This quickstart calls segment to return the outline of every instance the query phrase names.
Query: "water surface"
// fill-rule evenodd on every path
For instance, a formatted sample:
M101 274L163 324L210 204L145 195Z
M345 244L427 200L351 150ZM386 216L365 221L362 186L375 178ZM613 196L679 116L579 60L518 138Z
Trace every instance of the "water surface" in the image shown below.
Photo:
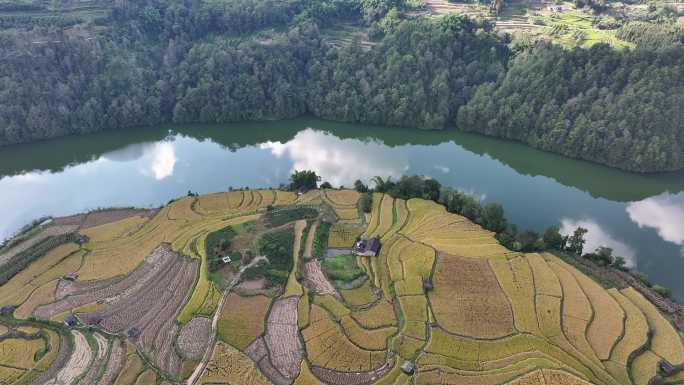
M444 184L475 194L484 200L503 203L509 219L520 227L541 231L546 225L559 224L568 232L581 225L589 230L587 249L607 245L657 282L672 288L679 299L684 297L684 212L684 173L645 175L624 172L535 150L519 144L451 131L433 132L405 129L339 124L310 119L298 119L289 121L211 126L162 127L103 133L0 148L0 238L5 238L32 219L46 215L65 215L101 207L123 206L156 207L191 190L200 193L224 191L231 187L275 187L286 182L292 170L312 169L335 186L351 186L356 179L368 180L377 175L396 179L405 174L420 174L434 177Z

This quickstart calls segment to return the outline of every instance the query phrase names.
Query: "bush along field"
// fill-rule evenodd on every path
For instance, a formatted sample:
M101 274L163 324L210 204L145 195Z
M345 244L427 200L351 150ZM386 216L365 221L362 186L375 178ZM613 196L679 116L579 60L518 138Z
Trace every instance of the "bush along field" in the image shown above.
M187 384L367 385L422 384L654 385L684 383L684 343L676 327L637 286L599 284L566 257L544 252L515 251L503 246L495 233L433 201L409 196L327 189L302 193L268 190L246 190L180 198L153 212L132 210L96 221L60 217L3 248L1 255L20 262L23 268L6 271L0 290L0 384L156 385ZM355 255L351 248L358 238L376 237L382 245L376 254ZM487 228L498 227L488 219L480 221Z

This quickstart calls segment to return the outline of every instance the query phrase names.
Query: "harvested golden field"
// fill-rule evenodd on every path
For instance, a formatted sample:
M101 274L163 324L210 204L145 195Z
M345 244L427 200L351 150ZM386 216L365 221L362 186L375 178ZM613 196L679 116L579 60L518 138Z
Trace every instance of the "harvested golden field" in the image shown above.
M355 206L360 198L360 194L356 191L352 190L325 190L324 194L329 201L334 205L341 206Z
M516 329L521 332L526 332L535 334L539 334L539 327L535 309L535 290L532 272L526 257L516 257L511 259L503 258L497 258L489 260L490 265L503 289L512 307Z
M331 226L329 233L328 247L333 248L348 248L352 247L357 238L364 232L364 228L362 226L351 224L336 223Z
M228 384L261 385L269 385L270 381L262 374L250 358L236 349L222 342L218 342L215 347L211 358L197 384Z
M69 243L57 247L42 257L31 263L27 268L16 275L8 282L4 285L0 287L0 303L11 305L19 305L25 301L35 289L49 282L57 279L61 277L66 273L78 270L81 264L83 254L75 243Z
M56 332L45 330L43 337L29 341L10 338L0 342L0 376L31 381L25 370L72 380L96 374L91 358L107 371L107 385L168 383L198 376L198 384L230 384L392 385L409 384L626 385L647 385L655 377L661 356L674 364L684 363L684 347L675 329L656 307L633 289L607 290L569 264L551 254L511 252L498 244L492 233L432 202L416 199L406 201L374 193L372 214L355 225L345 218L357 217L359 193L343 190L311 191L301 196L274 190L246 190L178 199L149 218L132 216L83 229L91 240L82 246L67 244L46 253L0 288L0 304L16 304L15 316L60 320L72 313L85 322L91 315L103 314L98 327L123 335L134 324L143 331L123 355L121 339L110 339L104 344L118 351L106 366L101 341L85 328L74 330L75 352L70 354ZM267 206L295 203L331 205L341 219L331 227L328 246L348 249L359 234L380 236L382 245L379 256L358 258L367 280L358 280L359 270L331 284L316 259L298 263L304 243L304 221L297 222L293 253L285 256L295 262L286 286L249 297L231 293L221 302L223 286L210 267L205 243L208 235L229 226L257 220ZM416 364L415 375L404 375L399 367L406 359ZM0 328L0 333L38 331L28 321L19 329ZM192 374L206 351L211 355L205 371ZM212 348L212 318L220 302L223 306L216 319L216 342ZM188 320L202 321L202 341L192 340L199 332ZM53 362L72 363L71 367L51 373ZM243 228L261 233L263 227L259 221ZM67 272L79 273L75 283L61 278ZM243 276L241 293L254 278ZM678 382L679 376L664 379L666 384Z
M379 224L380 214L380 208L384 195L380 193L373 193L372 198L372 206L370 214L370 220L368 220L368 226L365 232L362 236L364 238L370 238L372 234L374 234Z
M382 237L387 233L394 223L394 199L388 194L384 195L380 204L378 216L378 222L377 226L371 235L371 236Z
M311 325L301 332L306 345L307 356L310 362L315 366L342 372L370 371L381 366L385 363L385 352L364 350L353 343L343 334L339 327L328 314L325 310L317 306L312 306Z
M266 315L269 309L271 303L271 299L264 296L242 297L236 294L232 293L228 297L225 303L220 317L218 323L218 335L221 340L241 350L245 348L256 338L264 333Z
M365 329L375 329L390 326L395 326L397 323L394 312L394 308L392 304L383 300L374 305L366 310L358 311L351 313L351 317L361 324Z
M136 231L146 223L150 218L139 216L133 216L117 221L93 227L80 231L80 233L89 237L91 242L101 242L110 241L130 234Z
M512 308L495 275L486 260L469 259L440 253L437 258L437 262L433 282L435 287L428 295L436 320L440 326L453 333L470 336L474 338L499 338L515 333L514 322Z
M674 365L684 364L684 346L679 335L670 322L658 311L656 307L642 296L642 295L632 288L628 288L621 291L645 316L653 334L651 341L650 350L659 356L667 360Z
M404 296L399 298L399 302L403 320L402 326L400 330L403 334L416 339L426 340L426 331L428 320L428 306L426 298L423 296Z
M391 327L370 330L363 327L352 318L348 316L342 318L340 323L347 337L356 345L367 350L378 350L382 351L386 350L388 339L397 332L397 328Z
M45 341L39 338L30 340L15 338L9 338L0 342L0 364L10 367L29 370L35 367L36 363L34 357L37 352L45 348Z
M350 305L356 307L363 307L371 304L378 300L377 296L373 292L370 284L370 280L366 280L360 287L354 289L344 290L340 290L340 293L345 302Z
M610 356L610 360L624 366L628 365L630 355L647 344L649 340L649 324L643 312L626 296L616 289L609 289L608 292L619 304L625 312L626 316L625 323L625 333L622 339L617 343Z
M625 314L623 310L611 295L597 283L574 268L557 260L566 267L569 272L573 274L592 305L594 315L587 330L587 339L600 360L605 360L609 359L611 350L621 337L623 333Z

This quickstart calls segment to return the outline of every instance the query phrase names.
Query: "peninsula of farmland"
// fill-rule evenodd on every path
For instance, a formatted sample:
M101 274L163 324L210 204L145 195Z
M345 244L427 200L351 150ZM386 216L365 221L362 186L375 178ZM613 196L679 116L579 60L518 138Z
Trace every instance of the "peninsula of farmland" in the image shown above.
M500 246L493 233L431 201L419 199L401 200L380 192L367 196L371 212L364 212L361 193L350 190L321 189L297 193L278 190L241 190L180 198L157 210L114 209L52 219L15 238L0 249L0 385L169 385L173 384L290 385L443 385L651 385L684 383L684 344L680 333L663 313L634 287L604 287L553 253L519 253Z

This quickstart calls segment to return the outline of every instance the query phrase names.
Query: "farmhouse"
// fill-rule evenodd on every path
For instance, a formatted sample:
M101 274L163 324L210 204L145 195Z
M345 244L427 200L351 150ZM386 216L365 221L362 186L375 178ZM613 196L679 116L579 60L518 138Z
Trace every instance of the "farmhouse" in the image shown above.
M74 272L69 272L71 273L66 273L63 277L64 280L70 281L74 282L73 281L77 280L78 276L78 274Z
M10 315L14 312L15 308L14 306L3 306L1 307L0 308L0 315Z
M381 245L379 240L376 236L368 240L360 240L355 244L353 249L353 253L358 256L367 256L372 257L377 256Z
M64 318L64 324L67 326L74 326L78 324L78 319L73 315L69 315Z

